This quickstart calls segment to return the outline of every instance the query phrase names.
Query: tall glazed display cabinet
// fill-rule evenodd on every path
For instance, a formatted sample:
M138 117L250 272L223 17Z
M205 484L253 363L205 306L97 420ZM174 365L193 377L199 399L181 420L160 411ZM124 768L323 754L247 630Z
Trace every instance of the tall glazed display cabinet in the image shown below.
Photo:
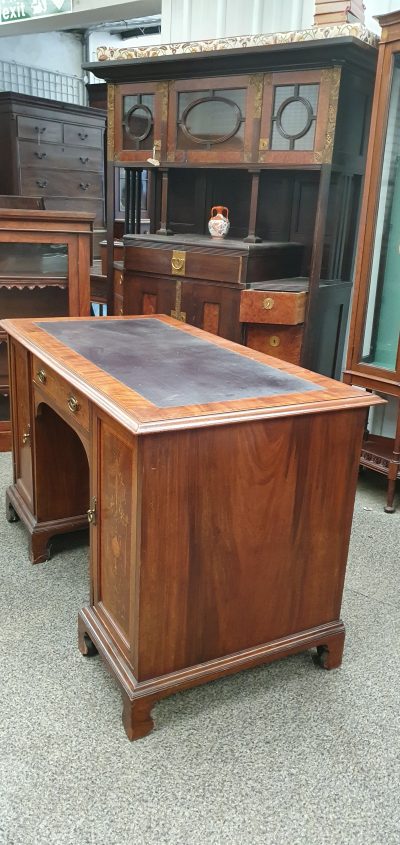
M195 326L334 377L340 376L351 283L355 235L365 160L376 57L376 38L359 23L296 32L170 45L137 51L99 47L99 62L85 66L108 86L107 268L109 313L168 313ZM124 173L125 197L124 272L113 266L115 190L119 173ZM210 239L208 224L212 207L229 208L230 230L223 243ZM143 180L147 171L149 233L144 235L141 216ZM236 272L232 263L248 264L248 272ZM287 266L288 251L298 259ZM279 253L282 259L271 264L271 255Z
M393 513L396 480L400 478L400 10L378 18L382 32L374 97L364 196L361 217L359 245L347 367L344 378L347 383L358 385L395 399L397 407L397 420L393 439L365 432L361 464L388 477L386 512Z

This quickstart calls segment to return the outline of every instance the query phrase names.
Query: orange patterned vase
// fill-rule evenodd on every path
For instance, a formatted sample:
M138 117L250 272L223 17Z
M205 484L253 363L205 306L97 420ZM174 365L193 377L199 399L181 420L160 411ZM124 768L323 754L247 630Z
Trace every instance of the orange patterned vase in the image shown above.
M212 238L222 239L228 234L230 226L229 217L229 211L227 207L221 206L214 206L211 210L211 216L208 224L208 228Z

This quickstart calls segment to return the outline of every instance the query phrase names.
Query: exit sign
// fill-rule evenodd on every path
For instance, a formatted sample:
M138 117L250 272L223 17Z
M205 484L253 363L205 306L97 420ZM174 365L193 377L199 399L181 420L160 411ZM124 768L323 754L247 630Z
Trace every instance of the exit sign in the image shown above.
M0 0L0 24L45 17L72 11L72 0L18 0L18 2L4 2L4 0Z

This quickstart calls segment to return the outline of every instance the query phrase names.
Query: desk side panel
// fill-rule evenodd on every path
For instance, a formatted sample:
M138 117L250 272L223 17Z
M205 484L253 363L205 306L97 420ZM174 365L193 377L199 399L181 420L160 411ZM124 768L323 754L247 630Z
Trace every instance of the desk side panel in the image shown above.
M137 551L136 517L137 503L137 439L107 416L100 413L93 413L92 463L91 497L96 499L97 518L92 526L91 551L93 590L93 604L96 614L135 672L136 664L136 638L135 633L137 625L136 603Z
M143 680L206 661L339 619L365 412L356 410L233 425L219 428L146 436L141 443L143 454L139 651L138 679Z

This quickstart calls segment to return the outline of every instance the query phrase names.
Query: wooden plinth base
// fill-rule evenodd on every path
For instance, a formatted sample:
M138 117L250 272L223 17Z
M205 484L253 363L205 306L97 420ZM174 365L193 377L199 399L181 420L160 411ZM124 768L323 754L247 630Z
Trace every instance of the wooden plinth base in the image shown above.
M343 622L338 620L233 654L204 663L182 669L173 673L141 682L136 680L131 668L109 635L93 607L86 607L80 611L78 619L78 642L81 653L86 656L91 656L98 652L122 688L123 702L122 721L129 740L142 738L152 731L154 726L151 711L156 701L182 690L205 683L250 668L317 647L316 661L324 668L329 670L339 667L342 661L345 633Z
M29 535L29 549L30 559L33 564L41 563L49 559L51 555L50 539L58 534L71 533L80 530L87 529L88 524L87 515L80 515L76 517L38 523L33 517L15 485L11 485L6 492L6 517L9 522L14 522L20 520L24 523Z

